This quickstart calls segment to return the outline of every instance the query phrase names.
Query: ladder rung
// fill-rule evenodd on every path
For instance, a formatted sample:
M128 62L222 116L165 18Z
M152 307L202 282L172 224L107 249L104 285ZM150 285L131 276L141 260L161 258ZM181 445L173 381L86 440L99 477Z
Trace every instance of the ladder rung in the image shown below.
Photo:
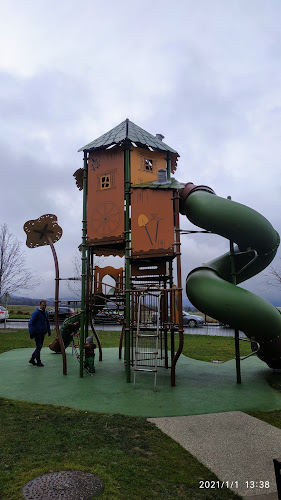
M158 355L158 350L156 351L148 351L136 350L135 353L138 354L151 354Z
M152 331L157 329L156 328L155 325L147 324L142 324L144 325L139 325L139 330L148 330Z
M138 334L135 336L139 337L143 337L141 338L148 337L158 337L159 339L159 334Z
M138 371L151 372L157 372L157 369L150 369L142 368L134 367L134 371Z
M139 297L138 306L138 313L137 326L135 340L135 344L134 381L134 385L136 382L136 371L154 373L154 388L156 387L157 365L157 361L159 356L158 345L160 337L159 326L159 320L157 321L157 325L153 325L147 324L147 321L141 321L141 305L145 306L145 295L143 294ZM157 316L159 319L160 307L160 303L161 295L157 294L157 299L158 305Z

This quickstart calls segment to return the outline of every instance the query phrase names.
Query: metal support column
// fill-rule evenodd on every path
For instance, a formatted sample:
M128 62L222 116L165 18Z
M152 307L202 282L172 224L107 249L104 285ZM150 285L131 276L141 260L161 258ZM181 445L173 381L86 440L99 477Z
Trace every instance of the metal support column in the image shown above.
M170 180L171 178L171 164L170 153L171 152L167 151L166 158L166 163L167 175L167 179Z
M131 244L130 237L130 186L131 188L130 179L130 143L128 140L125 144L124 155L124 177L125 199L125 246L125 308L126 314L125 337L125 367L127 379L127 383L131 381L130 356L130 277L130 248Z
M177 268L177 277L178 299L179 323L179 328L178 332L179 338L179 343L178 348L176 354L172 360L171 371L171 386L175 386L175 369L177 361L182 353L184 341L183 332L183 326L182 303L182 287L181 264L181 253L180 249L181 243L180 244L179 210L179 201L180 197L179 195L179 191L176 191L174 197L174 211L175 229L176 239L175 244Z
M89 329L90 301L90 285L91 275L90 268L91 270L90 261L90 249L87 245L86 250L86 280L85 287L86 291L85 306L86 313L85 314L85 340L89 335Z
M234 330L235 334L235 348L236 370L236 375L237 383L240 384L241 382L241 370L240 355L239 334L239 330L236 329ZM230 241L230 261L232 278L232 282L235 286L237 282L236 276L235 265L234 256L235 258L234 245L233 241ZM230 195L226 198L231 199Z
M87 152L88 151L84 150L84 154L83 185L83 209L82 232L82 254L81 261L82 259L81 288L81 301L80 342L80 377L83 377L84 361L84 345L85 341L86 319L86 302L85 298L86 294L86 263L87 259L86 252L87 222L87 190L88 168Z
M55 319L56 335L58 339L59 344L62 356L63 364L63 375L67 375L67 365L65 349L63 340L60 332L58 316L59 291L59 269L57 255L54 246L53 242L50 237L46 234L46 237L51 248L54 260L56 277L55 280L55 316L54 314Z

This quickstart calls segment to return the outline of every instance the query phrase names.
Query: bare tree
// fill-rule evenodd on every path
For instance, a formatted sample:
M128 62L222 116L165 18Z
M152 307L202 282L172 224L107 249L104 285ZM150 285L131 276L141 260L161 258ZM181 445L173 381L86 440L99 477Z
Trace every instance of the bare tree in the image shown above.
M21 247L22 244L18 241L14 235L9 232L7 224L5 223L0 226L0 298L6 293L10 294L22 289L30 289L36 286L40 283L40 279L35 277L29 269L25 265L25 258L24 253Z
M73 263L74 277L68 278L67 286L70 292L74 294L76 296L80 298L81 296L81 254L78 249L73 259ZM95 257L95 264L100 266L104 262L104 258L102 257Z
M78 250L74 257L73 261L74 277L69 278L69 281L67 282L67 286L70 292L76 296L80 299L81 295L81 256L79 251Z
M271 266L268 268L266 273L264 273L265 279L267 281L265 281L267 288L276 287L281 287L281 265L276 265L278 266Z

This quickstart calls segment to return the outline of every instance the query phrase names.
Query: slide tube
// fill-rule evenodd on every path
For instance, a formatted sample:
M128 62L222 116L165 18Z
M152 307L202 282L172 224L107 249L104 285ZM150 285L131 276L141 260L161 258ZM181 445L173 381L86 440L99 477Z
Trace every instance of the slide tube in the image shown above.
M73 333L74 335L79 331L80 327L80 313L75 313L77 314L74 314L68 318L62 323L60 331L65 348L67 348L72 341L72 337ZM57 337L56 337L49 346L50 349L55 352L58 353L60 352L60 348L59 343Z
M78 333L80 329L80 312L74 314L68 318L64 321L61 327L61 334L64 344L66 349L72 341L74 335ZM97 341L99 352L99 361L102 361L102 349L99 337L94 327L93 321L91 317L90 322L93 335ZM57 337L49 344L49 347L53 352L58 353L60 352L60 346Z
M244 332L249 339L258 342L260 346L258 356L272 368L281 368L281 315L277 309L264 299L233 284L233 273L231 259L234 258L235 276L237 285L256 275L268 266L275 256L280 242L279 236L267 219L253 209L234 201L216 196L212 189L205 186L198 186L188 183L180 192L180 212L185 215L194 225L222 236L235 243L233 258L229 252L191 271L187 277L186 284L186 294L193 305L206 314L234 328Z

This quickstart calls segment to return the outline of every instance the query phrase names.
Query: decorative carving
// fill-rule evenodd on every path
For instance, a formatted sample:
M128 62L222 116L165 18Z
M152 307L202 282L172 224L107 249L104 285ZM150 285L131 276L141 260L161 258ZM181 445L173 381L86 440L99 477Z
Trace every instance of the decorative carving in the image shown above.
M113 234L119 226L121 222L121 211L119 207L116 203L110 202L105 202L100 204L95 213L90 220L94 233L100 236L109 236Z
M110 169L112 170L107 170L103 172L100 172L97 176L97 190L102 190L107 189L104 187L104 183L107 178L109 185L107 188L115 188L116 186L115 178L117 171L117 169Z
M154 154L149 153L151 154L141 152L137 152L140 161L140 165L139 170L145 171L151 173L155 173L157 170L157 156Z
M73 175L75 177L76 183L77 186L80 191L83 190L83 168L79 168Z
M92 164L90 167L90 169L94 171L98 169L99 169L100 165L100 160L97 158L93 158L92 156L91 160Z
M95 289L95 293L102 293L102 283L104 276L108 275L114 279L116 283L116 289L120 294L123 290L123 267L117 268L115 268L111 266L107 266L103 268L101 268L97 266L95 266L94 271Z

